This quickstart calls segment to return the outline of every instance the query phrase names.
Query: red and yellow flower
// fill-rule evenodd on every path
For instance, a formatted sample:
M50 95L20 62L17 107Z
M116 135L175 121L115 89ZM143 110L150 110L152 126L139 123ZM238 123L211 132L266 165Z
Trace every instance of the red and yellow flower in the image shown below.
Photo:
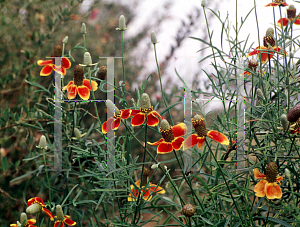
M84 71L81 65L76 65L74 71L74 80L69 82L63 89L68 91L68 99L74 99L78 93L79 96L84 100L88 100L90 96L90 92L92 89L93 87L93 91L96 91L98 89L98 85L97 82L93 81L91 81L92 83L91 85L90 80L86 79L84 79Z
M256 60L252 59L250 60L249 60L248 64L248 68L253 71L256 72L256 69L258 65L258 62ZM252 73L247 71L247 70L241 75L251 75Z
M148 142L148 144L156 146L158 145L157 149L157 153L161 154L165 154L170 152L174 149L175 150L179 150L183 144L184 143L184 139L183 137L186 133L186 127L184 123L181 123L174 126L173 127L169 125L168 121L164 119L164 120L161 121L160 133L161 132L163 139L162 137L159 141L152 143Z
M36 220L35 219L31 219L27 220L27 216L26 213L21 213L20 218L20 222L17 222L17 224L10 224L10 227L18 227L22 225L23 223L23 227L37 227L34 225L32 225L36 223Z
M51 74L53 70L60 74L65 75L66 73L66 69L68 69L71 67L71 63L68 59L68 58L63 57L61 60L61 68L55 67L55 58L54 58L51 60L38 60L37 63L38 65L43 66L44 66L41 71L40 74L40 76L47 76ZM62 57L62 49L61 45L56 45L54 48L54 56L52 57Z
M108 111L109 111L112 113L116 112L114 117L110 117L107 121L102 124L102 133L105 134L109 132L109 131L113 129L114 130L118 129L119 126L121 122L121 119L126 119L130 117L131 113L131 109L125 109L119 110L110 99L106 101Z
M266 175L261 173L256 167L254 170L254 175L256 179L261 179L261 181L255 185L254 190L256 196L259 197L263 197L266 195L268 199L280 199L282 196L282 192L280 187L277 183L281 184L280 183L280 181L284 179L280 176L276 176L278 175L278 169L277 165L273 162L270 162L266 167Z
M300 20L298 16L296 19L296 7L295 9L294 5L289 5L288 9L287 10L287 18L283 18L278 20L277 23L279 26L283 26L283 27L287 26L289 21L291 21L296 25L300 25Z
M264 6L266 7L270 6L274 7L279 6L288 6L288 4L284 1L286 0L275 0L275 1Z
M223 134L217 131L213 130L208 131L205 124L204 119L204 118L197 114L196 114L192 120L192 123L196 133L191 135L185 140L184 144L184 148L186 149L192 147L194 147L197 143L198 148L200 149L205 141L205 137L207 136L215 141L225 145L229 145L229 141L227 137Z
M52 214L49 210L45 208L46 206L41 198L37 197L36 197L29 199L27 203L27 207L26 212L28 214L33 214L39 212L41 210L45 212L52 222L54 219Z
M59 220L55 221L54 227L58 227L60 223L60 227L63 227L64 225L64 224L72 226L76 225L76 222L70 219L70 216L66 215L63 214L62 207L59 205L57 205L56 208L56 214L58 215L54 217Z
M263 40L264 46L256 47L254 51L250 52L247 56L247 57L255 55L258 55L259 60L260 59L262 63L266 63L265 62L273 57L275 51L277 51L282 54L283 53L285 53L284 50L282 52L280 48L275 46L275 41L273 37L274 30L271 28L269 28L266 33L266 36L263 37Z
M165 190L161 187L151 183L150 181L147 187L147 177L149 176L150 172L150 170L146 168L144 168L143 179L142 185L143 184L141 191L144 200L149 201L151 200L152 196L155 192L160 194L164 194L165 192ZM139 194L139 190L133 185L130 186L131 193L129 193L128 197L128 201L135 201L137 197L138 199ZM139 187L141 182L141 180L139 180L135 182L136 186Z
M149 96L145 93L143 93L141 99L141 106L140 110L132 110L130 115L134 117L131 120L131 125L134 126L138 126L143 124L146 119L148 120L146 122L148 126L154 126L158 125L159 121L159 117L161 119L163 119L158 112L154 111L152 106L151 105Z

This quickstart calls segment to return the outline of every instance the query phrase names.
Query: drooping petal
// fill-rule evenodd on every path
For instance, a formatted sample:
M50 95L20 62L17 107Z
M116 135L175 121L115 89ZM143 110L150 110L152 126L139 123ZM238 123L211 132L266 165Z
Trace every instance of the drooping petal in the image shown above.
M266 7L270 6L274 7L278 6L278 3L270 3L264 6Z
M131 125L134 126L138 126L143 124L146 118L146 115L144 113L140 112L141 113L137 113L131 120Z
M28 224L32 225L30 224L35 224L36 222L36 220L34 219L29 219L28 222Z
M27 201L27 207L28 207L33 204L36 203L35 197L30 199Z
M40 72L40 76L47 76L51 74L52 70L53 69L51 65L47 65L45 66L44 66Z
M160 117L162 120L162 117L155 111L151 111L151 112L147 114L147 125L150 126L154 126L158 125L159 121L160 120L156 117Z
M185 141L184 144L184 149L189 149L187 148L194 147L197 143L198 142L197 139L198 135L197 134L193 134L189 136L188 136Z
M181 124L178 124L172 127L172 132L173 130L174 137L178 137L183 136L186 134L187 129L185 124L183 123L179 123Z
M162 138L158 141L153 143L150 142L146 142L150 145L154 145L155 146L159 145L162 141L166 141Z
M142 190L144 194L143 195L143 199L147 201L150 201L152 199L152 195L150 195L150 193L148 189L144 189Z
M52 64L52 60L38 60L37 63L38 65L42 66Z
M66 69L62 67L61 70L61 74L64 76L66 73Z
M67 88L74 84L74 81L71 81L68 83L69 84L65 86L64 85L63 90L69 89Z
M274 185L274 183L267 183L265 187L265 189L266 195L268 199L275 199L276 197L276 191L277 191ZM277 185L276 182L275 184Z
M18 227L18 225L16 224L10 224L10 227Z
M37 203L39 203L41 206L45 206L44 202L41 198L37 197L35 197L36 204Z
M141 112L141 111L139 108L138 110L136 109L132 110L131 111L131 116L135 116L137 114Z
M273 183L273 185L275 189L276 193L275 191L275 198L278 199L282 198L282 191L280 187L277 183Z
M87 87L91 92L91 89L92 91L91 86L90 80L86 79L83 80L83 85ZM98 85L97 82L96 82L92 80L93 91L96 91L98 89Z
M227 137L223 134L219 132L214 130L210 130L209 132L208 130L207 136L214 140L215 141L225 145L229 145L229 141Z
M116 118L113 123L113 125L112 125L114 130L118 129L119 125L120 127L121 118Z
M256 49L260 48L259 47L255 47L257 48L253 51L249 53L248 53L246 57L252 56L258 54L258 51Z
M54 221L54 218L51 212L47 209L43 207L42 208L42 209L47 215L50 219L52 221Z
M71 67L71 63L69 59L64 57L63 59L62 57L61 65L63 68L68 69Z
M68 89L68 99L74 99L76 97L77 93L77 86L73 84L69 86Z
M300 19L298 17L294 22L295 25L300 25Z
M280 185L282 183L279 181L283 180L283 177L279 176L278 176L276 180Z
M154 192L161 194L165 194L166 192L163 188L154 184L150 183L149 184L151 192L151 194Z
M76 223L76 222L72 220L69 218L65 218L64 220L65 224L72 226L77 224ZM66 217L66 216L65 215L65 217Z
M179 150L183 144L184 142L184 138L182 137L177 137L172 141L172 145L175 150Z
M287 26L287 25L289 21L287 18L281 18L283 19L279 19L277 22L277 25L281 26L281 22L283 27Z
M58 227L59 225L60 224L60 227L63 227L64 226L64 223L58 220L55 222L54 227ZM61 223L61 224L60 223Z
M254 194L258 197L264 197L266 193L265 192L265 188L266 184L267 184L269 183L265 180L261 180L260 182L256 184L254 188L254 192L257 194Z
M258 168L255 168L254 171L254 177L257 179L266 179L266 175L260 172Z
M200 150L205 140L205 137L197 137L197 146Z
M84 100L88 100L90 96L90 90L85 86L78 86L77 88L79 96Z
M172 144L168 142L162 141L159 145L157 149L157 153L160 154L165 154L170 152L174 149L173 148Z
M130 117L131 113L131 109L124 109L120 110L121 112L121 116L119 116L123 119L126 119Z
M112 117L110 118L105 122L102 124L102 133L106 134L106 133L112 129L112 123L114 120L114 118Z

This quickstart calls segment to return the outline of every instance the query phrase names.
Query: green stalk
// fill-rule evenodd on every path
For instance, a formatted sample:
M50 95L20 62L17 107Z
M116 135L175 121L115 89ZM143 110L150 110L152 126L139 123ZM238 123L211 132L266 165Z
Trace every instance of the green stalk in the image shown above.
M42 150L43 154L44 168L45 168L46 176L48 182L49 188L49 201L51 202L52 201L51 198L51 189L50 182L48 174L46 162L45 155L45 149L43 148Z

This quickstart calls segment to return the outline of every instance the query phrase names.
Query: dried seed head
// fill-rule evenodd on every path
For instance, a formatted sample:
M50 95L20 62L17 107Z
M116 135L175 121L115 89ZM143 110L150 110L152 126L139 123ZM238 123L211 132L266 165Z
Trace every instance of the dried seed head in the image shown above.
M273 162L271 162L267 164L266 169L266 179L269 183L273 183L276 182L277 177L278 173L278 169L277 165Z
M292 123L297 121L300 117L300 103L299 103L290 110L287 115L287 120Z
M77 86L82 86L84 78L84 71L82 66L78 65L76 65L74 69L74 84Z
M62 46L59 44L54 47L54 52L53 57L62 57Z
M24 227L27 223L28 225L27 217L26 213L22 212L20 216L20 223L24 225Z
M285 170L285 174L289 179L291 176L291 174L289 169L287 167Z
M182 211L183 215L187 216L185 217L190 217L194 216L195 212L196 212L196 208L191 204L187 204L183 206Z
M84 64L88 66L92 65L92 61L91 56L89 52L85 52L84 57Z
M154 31L152 31L151 34L151 43L156 44L157 42L157 40L156 35Z
M67 36L63 39L63 43L66 44L68 41L68 36Z
M144 93L143 93L141 97L141 109L148 110L146 109L151 109L152 106L151 105L150 99L148 94Z
M112 114L118 115L120 112L120 111L111 100L107 99L109 100L106 100L106 104L108 111Z
M37 204L39 203L35 203L33 204L28 207L27 206L26 213L29 214L34 214L38 212L42 209L41 205Z
M275 41L273 36L274 32L274 29L272 28L268 28L266 32L266 36L263 37L263 43L265 47L269 48L269 44L272 47L276 46L275 45Z
M287 15L288 19L293 20L296 16L296 10L294 6L295 5L289 5L288 9L287 10Z
M280 119L281 121L282 126L285 132L289 127L289 121L287 119L287 115L286 114L282 114Z
M86 31L86 27L85 23L82 23L81 32L82 34L86 34L87 32Z
M64 215L62 209L63 208L59 205L56 206L56 211L57 219L59 220L63 220L64 219Z
M101 66L98 71L97 75L97 79L98 78L102 80L105 80L107 76L107 67L105 66ZM97 81L99 87L100 82L101 81Z
M81 138L81 134L78 128L75 128L74 131L75 136L78 140L79 139Z

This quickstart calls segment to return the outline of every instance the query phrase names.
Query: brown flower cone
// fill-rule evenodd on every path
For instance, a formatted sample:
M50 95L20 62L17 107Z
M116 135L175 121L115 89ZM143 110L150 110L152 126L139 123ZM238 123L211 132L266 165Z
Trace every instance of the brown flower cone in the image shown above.
M277 182L276 181L278 173L278 168L276 164L273 162L271 162L267 164L266 169L266 177L268 182L271 183Z

